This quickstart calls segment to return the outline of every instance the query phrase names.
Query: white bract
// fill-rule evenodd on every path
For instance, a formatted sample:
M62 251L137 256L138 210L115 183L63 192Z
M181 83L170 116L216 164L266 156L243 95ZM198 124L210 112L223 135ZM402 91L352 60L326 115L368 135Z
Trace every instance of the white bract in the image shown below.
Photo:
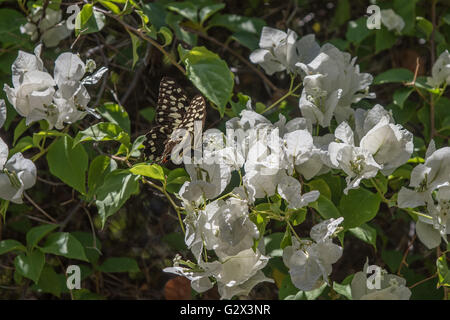
M305 36L298 40L298 35L293 31L288 29L287 33L280 30L268 27L263 27L259 44L260 48L256 50L250 55L250 59L254 64L259 64L269 76L277 72L286 70L290 73L299 73L300 71L298 67L296 67L296 63L300 62L304 63L308 63L313 60L315 56L319 53L320 47L315 40L315 36L312 34Z
M431 195L434 190L442 187L450 185L450 146L435 150L434 142L431 142L428 148L425 160L425 163L417 165L413 170L412 169L409 187L412 187L413 189L402 187L398 195L398 206L401 208L413 208L424 205L433 201Z
M394 30L398 32L402 31L405 25L405 23L402 17L398 15L391 9L387 9L385 10L381 10L381 22L385 25L387 29L391 31Z
M34 7L30 15L26 24L20 27L21 33L29 35L32 41L36 41L40 34L40 40L48 47L56 47L60 41L66 38L70 35L71 31L67 28L64 20L62 20L62 10L54 10L47 7L45 11L45 15L43 15L43 7Z
M21 153L17 153L8 159L9 148L1 138L0 141L0 198L9 201L16 203L22 203L23 192L32 187L35 183L37 174L35 165L31 160L25 159Z
M307 64L299 62L297 65L307 74L304 80L304 88L300 97L299 106L303 116L308 119L314 124L318 123L321 127L328 127L334 116L339 123L350 118L354 112L350 105L359 101L364 98L374 98L375 94L369 93L369 86L372 82L373 77L369 74L359 72L359 66L355 64L356 58L351 59L350 54L342 52L331 44L325 44L321 49L319 54L314 60Z
M450 53L446 50L442 52L434 64L432 68L432 76L427 78L427 83L434 87L439 87L443 84L450 85Z
M409 300L411 295L411 291L406 285L406 280L403 278L396 275L390 274L385 270L377 266L375 269L376 274L372 274L368 273L368 262L366 262L362 271L356 273L353 278L351 284L352 300ZM372 279L367 279L369 275Z
M343 249L332 242L332 238L335 234L339 225L343 221L343 217L338 219L330 219L322 222L311 229L310 235L313 241L307 240L299 240L293 237L291 246L286 247L283 252L283 258L284 264L288 267L292 282L298 289L306 291L312 290L320 286L324 281L328 283L328 277L332 271L332 265L339 260L342 255Z

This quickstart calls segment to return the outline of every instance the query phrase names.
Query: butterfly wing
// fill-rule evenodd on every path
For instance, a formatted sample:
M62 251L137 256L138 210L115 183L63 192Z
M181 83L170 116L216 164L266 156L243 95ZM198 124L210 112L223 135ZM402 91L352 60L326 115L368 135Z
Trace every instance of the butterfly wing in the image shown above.
M196 121L200 121L203 128L206 117L206 100L200 95L196 95L191 101L188 108L185 113L180 123L176 129L182 129L186 130L186 135L191 134L191 138L194 132L194 125ZM169 138L165 145L164 151L161 158L165 161L170 154L173 148L179 143L183 141L186 137L181 138Z
M148 161L160 161L164 148L165 143L175 128L179 126L188 108L188 98L185 92L171 77L163 77L160 84L155 118L156 124L146 135L146 140L144 154Z

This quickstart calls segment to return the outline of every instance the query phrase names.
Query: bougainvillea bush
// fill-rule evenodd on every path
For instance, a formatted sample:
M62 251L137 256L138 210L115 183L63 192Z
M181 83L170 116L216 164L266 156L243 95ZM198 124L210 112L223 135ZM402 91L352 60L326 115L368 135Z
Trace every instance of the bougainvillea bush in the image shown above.
M450 101L447 87L450 83L450 2L443 0L346 1L220 1L216 0L176 1L97 0L76 2L56 0L4 1L0 5L0 77L2 84L0 112L0 297L4 299L319 299L338 300L385 299L449 299L450 169Z

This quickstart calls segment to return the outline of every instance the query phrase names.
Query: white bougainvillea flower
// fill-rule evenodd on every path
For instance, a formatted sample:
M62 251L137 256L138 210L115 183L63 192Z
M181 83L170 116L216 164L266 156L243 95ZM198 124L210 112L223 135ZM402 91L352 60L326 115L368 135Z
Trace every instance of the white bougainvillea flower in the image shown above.
M44 71L43 62L40 57L42 49L42 44L36 46L34 50L34 54L32 54L19 50L18 55L16 59L13 63L11 67L12 75L12 83L15 88L18 88L23 81L23 77L25 73L32 71Z
M293 237L291 246L286 247L283 252L283 258L284 264L289 268L289 272L293 284L300 290L309 291L319 287L324 281L328 283L328 277L332 271L332 265L339 260L342 255L343 249L339 246L333 243L331 238L336 231L337 227L343 221L343 217L336 220L330 219L325 221L313 227L310 234L314 241L304 240L300 241Z
M3 126L6 120L7 116L7 110L5 102L3 99L0 99L0 129Z
M222 267L212 274L217 281L219 293L222 299L230 299L234 296L243 295L248 295L251 290L258 284L262 282L274 282L274 280L266 277L261 270L268 264L269 257L262 255L259 250L247 249L233 256L223 257L220 260Z
M436 193L436 201L429 201L427 204L427 209L428 213L431 217L431 219L421 216L419 216L416 226L416 232L419 239L423 243L430 249L436 248L441 242L441 237L448 244L447 234L450 234L450 186L445 186L438 189Z
M331 44L325 44L321 49L320 53L314 60L307 64L300 63L296 64L308 75L304 78L304 87L299 104L303 117L310 119L314 124L317 123L323 127L329 127L333 115L339 123L348 119L354 112L350 105L359 101L364 98L375 98L374 94L368 92L369 86L372 82L373 78L370 74L359 72L359 66L355 64L356 58L351 59L350 54L342 52Z
M250 55L250 59L253 63L258 64L263 68L268 75L272 75L276 72L287 70L291 74L300 70L294 65L299 62L308 63L319 53L320 47L315 40L315 36L311 34L297 40L298 36L294 31L290 30L286 33L280 30L268 27L263 27L259 44L260 48L256 50Z
M25 159L21 153L14 154L9 160L7 159L9 151L7 146L0 138L0 198L6 200L19 204L23 202L22 200L23 192L35 185L37 173L35 165L31 160Z
M358 188L362 179L367 179L375 177L377 173L383 167L374 160L372 153L365 149L354 146L354 134L350 127L346 122L342 122L335 131L336 138L342 141L341 143L333 142L329 144L329 149L328 149L330 160L332 165L343 170L347 174L346 181L348 186L344 189L344 193L347 194L348 190Z
M301 186L300 182L296 179L290 176L283 177L278 185L277 190L279 195L288 202L288 208L297 209L307 206L308 204L317 200L320 195L320 192L316 190L301 195Z
M62 17L62 10L54 10L47 7L45 13L44 17L42 17L42 7L36 7L32 9L31 15L28 18L29 21L24 25L20 27L21 33L29 35L32 41L36 41L40 33L42 42L48 47L54 47L58 45L60 41L68 37L71 32L66 26L65 21L61 21Z
M417 165L413 170L412 169L409 187L412 187L413 189L402 187L398 194L398 206L401 208L413 208L433 202L431 195L432 192L436 189L450 185L450 147L446 147L436 150L435 147L434 141L432 141L427 150L425 163Z
M51 75L46 72L35 70L24 73L22 80L17 87L11 88L5 84L4 89L8 99L13 106L20 115L26 118L26 123L27 125L34 121L46 119L57 114L56 108L53 104L53 98L55 91L54 87L55 83Z
M367 132L360 142L360 147L370 152L377 163L382 166L381 172L385 175L389 175L400 166L407 162L411 156L414 147L413 142L413 134L401 126L390 123L390 119L387 117L383 117L372 129Z
M368 276L372 275L374 274L367 273L368 266L368 262L367 260L362 271L358 272L354 275L351 284L352 300L409 300L411 296L411 291L406 285L406 280L403 278L396 275L390 274L385 270L380 268L379 277L379 289L375 285L377 280L373 283L369 280L371 287L368 286Z
M388 30L394 30L398 32L402 31L405 25L405 23L402 17L398 15L391 9L387 9L385 10L381 10L381 22L385 25Z
M230 168L222 163L215 163L211 164L186 164L185 168L191 178L191 183L195 183L200 180L202 182L195 187L199 188L204 191L206 199L212 199L220 195L224 191L226 187L229 183L231 178L231 172Z
M355 144L357 139L358 143L364 136L384 118L386 117L389 119L389 123L395 123L393 116L391 111L386 110L383 106L377 104L369 110L359 109L361 108L355 110L355 132L357 136L355 138Z
M450 53L446 50L442 52L434 64L432 68L432 76L427 78L427 82L430 86L435 87L440 87L444 83L450 86Z
M311 156L314 147L313 138L310 132L306 130L294 130L296 131L286 133L284 136L284 143L283 145L287 160L292 167L295 165L299 165L309 160Z
M208 219L206 223L203 227L203 237L205 245L208 250L215 250L218 257L233 256L244 250L252 248L254 241L259 238L259 232L256 225L249 219L249 211L247 201L231 197L225 201L221 200L213 202L208 204L205 209Z
M174 274L185 277L191 281L191 286L197 293L202 293L212 288L213 284L209 277L210 277L215 273L221 268L221 264L217 261L209 263L200 262L198 266L194 268L183 266L178 261L182 258L177 255L174 260L174 264L173 267L168 267L162 270L165 272Z
M329 159L328 148L330 143L334 141L334 134L327 134L323 136L313 136L313 147L311 150L309 159L308 159L300 164L295 165L295 169L298 173L302 174L305 179L309 180L318 175L324 174L328 172L332 166L332 165Z

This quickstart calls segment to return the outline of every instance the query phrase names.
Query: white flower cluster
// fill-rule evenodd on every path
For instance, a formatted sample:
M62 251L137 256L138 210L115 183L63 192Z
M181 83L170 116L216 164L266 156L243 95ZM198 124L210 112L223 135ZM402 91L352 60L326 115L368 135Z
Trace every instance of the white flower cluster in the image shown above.
M54 73L53 77L47 71L40 57L42 45L38 45L34 51L35 55L20 51L12 66L12 88L5 84L4 89L9 101L20 115L26 118L27 125L35 121L46 120L51 128L63 129L64 123L72 123L83 118L91 110L87 107L90 97L84 85L96 83L107 70L106 68L101 68L94 74L83 79L86 72L91 72L95 67L95 62L91 60L85 64L77 55L68 52L60 54L55 61Z
M302 115L314 124L318 123L321 127L328 127L334 116L338 123L349 119L353 113L351 104L365 98L375 98L374 94L368 92L369 86L374 78L369 74L359 72L359 66L355 64L356 58L351 58L350 54L341 51L332 45L328 43L320 47L316 41L314 35L307 35L300 39L294 31L288 30L287 34L279 30L264 26L260 41L260 49L255 50L250 56L251 61L260 65L270 75L276 72L287 70L290 74L302 76L304 86L299 103Z
M33 7L31 13L28 17L28 22L20 28L21 33L29 35L32 41L36 41L40 35L40 40L44 43L46 47L54 47L58 45L60 41L68 37L71 32L66 25L66 21L62 20L62 10L54 10L47 7L43 15L43 7Z
M22 203L23 192L33 186L36 181L37 173L35 165L31 160L25 159L21 153L16 153L8 159L9 155L9 149L5 142L0 137L0 199L2 199L16 203ZM2 127L6 118L6 106L4 100L0 100L0 128Z

